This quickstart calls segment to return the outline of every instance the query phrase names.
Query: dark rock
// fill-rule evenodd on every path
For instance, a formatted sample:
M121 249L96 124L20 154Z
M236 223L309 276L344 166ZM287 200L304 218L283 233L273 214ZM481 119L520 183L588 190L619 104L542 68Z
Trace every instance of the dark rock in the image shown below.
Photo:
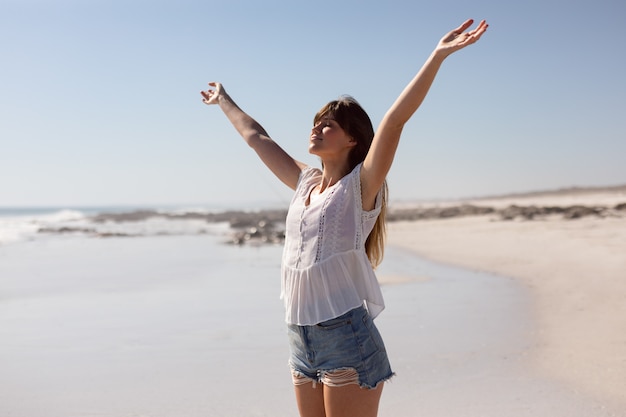
M97 237L103 238L118 237L136 237L137 235L130 234L117 232L102 232L94 234Z
M108 221L117 222L133 222L145 220L152 217L157 217L162 215L158 212L153 210L137 210L137 211L117 213L104 213L93 216L90 220L96 223L103 223Z
M70 227L65 226L61 227L56 227L58 228L50 227L42 227L38 229L38 233L62 234L71 233L85 233L90 234L95 233L95 229L90 228L76 227Z
M481 215L493 213L494 209L490 207L485 207L469 205L460 205L462 206L440 207L418 208L390 210L387 215L387 221L407 221L433 219L442 219L463 216Z
M603 208L582 206L572 206L565 209L563 214L563 218L568 219L577 219L583 217L592 215L599 216L604 210Z

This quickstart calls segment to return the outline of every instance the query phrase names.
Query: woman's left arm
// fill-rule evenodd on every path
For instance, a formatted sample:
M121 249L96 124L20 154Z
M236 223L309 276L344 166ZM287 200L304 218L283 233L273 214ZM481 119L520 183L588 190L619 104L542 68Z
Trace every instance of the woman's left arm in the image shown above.
M444 59L452 53L478 41L488 26L484 20L473 30L465 32L474 22L470 19L454 30L445 35L417 74L405 88L384 116L376 132L370 149L363 163L361 171L362 197L364 210L373 208L376 196L382 186L393 161L402 130L405 124L419 107L426 96Z

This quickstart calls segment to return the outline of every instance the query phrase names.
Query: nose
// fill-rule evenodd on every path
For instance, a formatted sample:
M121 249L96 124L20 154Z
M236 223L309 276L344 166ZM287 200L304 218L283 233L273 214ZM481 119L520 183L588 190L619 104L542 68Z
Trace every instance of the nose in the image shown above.
M312 129L312 133L321 133L322 129L322 124L323 123L319 122L313 126Z

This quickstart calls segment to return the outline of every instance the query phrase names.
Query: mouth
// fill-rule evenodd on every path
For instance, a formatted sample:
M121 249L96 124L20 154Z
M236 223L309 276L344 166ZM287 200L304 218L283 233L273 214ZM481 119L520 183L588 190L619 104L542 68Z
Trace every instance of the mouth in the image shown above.
M317 135L312 135L310 138L311 141L321 141L322 139L323 138Z

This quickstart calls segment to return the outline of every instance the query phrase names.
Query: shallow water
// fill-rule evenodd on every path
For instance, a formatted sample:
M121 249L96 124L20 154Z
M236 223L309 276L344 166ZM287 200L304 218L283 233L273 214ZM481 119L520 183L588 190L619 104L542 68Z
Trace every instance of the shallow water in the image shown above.
M0 415L18 417L231 416L297 416L288 369L283 310L279 295L280 246L243 247L224 245L220 235L97 239L80 236L59 236L16 243L0 248ZM549 381L533 379L525 370L525 352L532 338L527 294L511 280L422 261L406 251L388 247L385 261L378 272L380 277L399 276L409 282L383 286L387 309L377 319L397 375L385 389L380 416L415 415L418 409L426 415L495 416L537 416L558 408L560 415L578 416L601 415L579 407L575 398Z

